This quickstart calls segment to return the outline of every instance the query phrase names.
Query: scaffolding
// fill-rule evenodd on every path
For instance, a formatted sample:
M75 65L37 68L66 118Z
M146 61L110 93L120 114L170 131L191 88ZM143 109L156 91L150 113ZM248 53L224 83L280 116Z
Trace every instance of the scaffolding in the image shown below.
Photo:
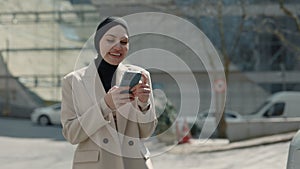
M68 1L55 0L50 3L38 2L39 3L44 3L40 9L37 4L37 10L32 10L32 7L24 6L25 3L30 3L34 6L35 1L24 2L12 1L5 3L12 11L6 11L2 10L0 13L0 33L4 40L4 43L0 41L0 53L4 63L10 73L7 72L4 74L0 72L0 81L9 81L8 79L13 78L21 82L29 89L36 92L46 100L60 100L60 93L61 77L67 73L67 72L61 70L64 66L61 62L61 58L66 58L69 56L75 55L82 49L83 41L78 41L67 38L60 25L69 25L70 27L81 26L87 22L99 21L99 12L91 6L87 8L79 8L79 9L68 4L68 10L61 7L62 3L68 3ZM50 90L53 92L48 92L52 96L45 96L37 91L39 88L43 90ZM10 91L9 85L2 86L3 91ZM16 65L28 68L16 71ZM43 69L43 65L48 71L38 71L39 69ZM15 62L21 62L26 60L24 64L15 64ZM34 71L34 66L41 67ZM32 69L32 71L27 71L28 69ZM9 99L9 97L3 97L5 98Z
M25 11L5 12L0 12L0 24L6 25L13 24L21 23L24 24L29 23L50 22L50 23L54 22L61 23L61 22L68 23L78 22L78 18L80 22L83 22L87 20L85 19L95 19L95 20L99 18L97 10L72 10L62 11L58 10L56 11Z

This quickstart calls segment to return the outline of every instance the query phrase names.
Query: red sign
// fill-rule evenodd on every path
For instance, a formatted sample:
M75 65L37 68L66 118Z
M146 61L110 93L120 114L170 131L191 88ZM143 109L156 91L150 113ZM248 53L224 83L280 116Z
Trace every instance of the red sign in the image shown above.
M226 83L224 79L216 79L214 82L214 90L219 93L223 93L225 91L226 87Z

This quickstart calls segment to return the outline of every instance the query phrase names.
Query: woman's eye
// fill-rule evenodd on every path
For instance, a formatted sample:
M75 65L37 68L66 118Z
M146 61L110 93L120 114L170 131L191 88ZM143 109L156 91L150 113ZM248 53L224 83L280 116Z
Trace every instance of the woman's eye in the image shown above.
M128 41L121 41L119 42L123 45L127 45Z
M112 39L107 39L107 42L112 43L116 41Z

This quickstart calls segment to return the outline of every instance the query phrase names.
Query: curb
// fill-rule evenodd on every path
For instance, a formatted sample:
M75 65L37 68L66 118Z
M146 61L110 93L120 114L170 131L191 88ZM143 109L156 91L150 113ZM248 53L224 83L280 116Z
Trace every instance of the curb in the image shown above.
M225 139L221 141L219 141L212 139L204 140L200 141L196 139L191 141L191 143L178 145L173 148L169 151L169 153L174 154L182 154L203 153L218 152L238 149L249 148L257 146L266 145L283 142L291 141L294 136L297 132L288 132L290 133L279 134L268 136L251 139L242 141L234 142L230 143L229 141Z

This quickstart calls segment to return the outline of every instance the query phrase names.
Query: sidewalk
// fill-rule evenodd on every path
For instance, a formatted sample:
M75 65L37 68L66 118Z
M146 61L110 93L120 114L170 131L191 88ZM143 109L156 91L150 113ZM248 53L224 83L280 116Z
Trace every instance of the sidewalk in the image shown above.
M163 148L170 150L167 152L174 154L182 154L201 153L216 152L236 149L240 149L252 147L277 143L290 141L296 133L297 132L291 132L289 133L280 134L268 136L241 141L230 143L228 140L224 139L211 139L203 140L195 139L191 139L190 143L177 145L171 148L167 146Z
M289 142L285 142L283 143L273 144L266 146L258 146L248 149L238 149L234 151L224 151L216 153L213 152L209 153L197 153L190 151L189 153L191 154L176 154L168 151L168 152L155 156L151 157L155 169L163 168L182 169L182 168L189 169L223 169L227 168L234 169L256 169L260 168L267 169L280 169L285 168L287 159ZM0 136L0 163L1 169L17 169L21 168L40 169L71 169L74 152L76 146L70 144L64 141L57 141L50 139L46 139L38 138L34 139L30 138L24 138L6 137ZM197 149L214 145L219 145L234 144L232 143L226 143L226 140L210 140L200 147L198 141L193 140L191 144L186 144L175 146L174 151L179 147L187 146L191 150L192 148ZM164 149L165 145L160 148L157 149Z

